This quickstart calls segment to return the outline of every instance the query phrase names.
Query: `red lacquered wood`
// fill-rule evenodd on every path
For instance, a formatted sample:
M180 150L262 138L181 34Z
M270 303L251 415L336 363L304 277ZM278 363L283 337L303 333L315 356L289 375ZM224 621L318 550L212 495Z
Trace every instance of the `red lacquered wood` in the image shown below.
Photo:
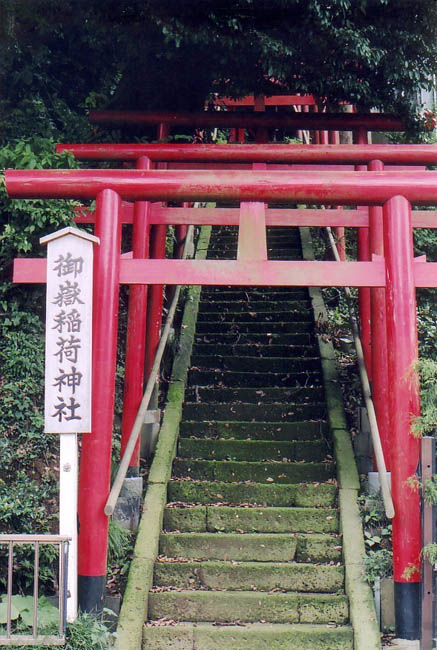
M120 197L113 191L108 189L98 194L96 202L96 225L95 234L100 238L100 245L95 248L93 291L93 307L92 432L82 437L79 487L78 512L80 527L78 542L78 575L85 577L106 576L107 563L107 546L108 518L104 513L104 506L109 493L114 405L117 339L121 225L119 217L120 205Z
M420 448L420 440L411 433L412 419L420 414L419 386L416 365L418 357L416 314L416 305L412 234L410 216L410 205L404 197L396 196L384 204L384 245L387 283L386 290L389 393L389 405L391 429L392 464L391 471L392 493L396 513L393 522L393 565L395 582L420 582L421 524L419 490L407 480L415 476L418 468Z
M121 444L121 456L123 454L129 438L143 394L143 389L145 361L147 299L148 285L132 285L129 290L129 297L124 389ZM151 206L149 202L138 201L133 206L133 215L132 248L133 258L145 259L149 256L149 226ZM130 467L137 467L139 463L139 439L130 461ZM145 157L140 157L137 162L137 169L150 169L151 161Z

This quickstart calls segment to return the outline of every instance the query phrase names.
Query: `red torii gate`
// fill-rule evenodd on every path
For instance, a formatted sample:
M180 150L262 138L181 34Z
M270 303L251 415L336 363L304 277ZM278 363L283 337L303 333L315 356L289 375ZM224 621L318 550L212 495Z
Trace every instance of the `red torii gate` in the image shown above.
M91 502L81 505L81 538L92 555L81 559L82 577L95 595L95 585L103 582L106 569L106 519L103 509L108 490L113 391L115 375L115 351L118 284L210 284L386 287L387 299L388 366L391 389L389 396L393 451L392 484L396 513L393 522L393 544L398 633L418 634L420 590L420 551L421 547L419 494L405 482L417 471L420 441L411 435L411 416L419 414L418 383L411 370L417 359L417 335L414 287L437 286L437 264L413 260L411 204L432 205L437 202L437 176L432 172L410 172L399 175L385 172L349 173L253 172L81 170L27 171L6 171L6 187L12 198L57 198L96 199L96 234L101 238L95 266L95 322L93 436L84 436L82 461L94 482L89 494ZM264 202L282 203L296 202L383 205L385 259L377 257L371 262L281 262L264 260L206 261L120 259L121 198L136 201L152 200L181 201L204 200L259 201L253 208L257 215L256 236L265 238ZM18 282L45 280L45 260L23 260L17 260L14 279ZM244 242L253 237L246 209L239 233L240 250L245 250ZM108 456L96 469L96 460L102 451Z
M384 163L395 165L391 170L410 163L407 168L411 170L411 164L437 164L437 148L432 145L406 145L402 146L384 145L276 145L138 144L58 144L57 152L69 151L79 160L135 161L144 156L154 163L166 161L168 169L192 168L198 165L211 169L236 168L252 168L253 163L265 163L272 169L293 169L296 161L302 166L313 165L312 169L323 169L320 163L331 163L341 169L346 165L352 165L347 169L355 169L355 165L375 165L377 160L380 167L384 168ZM375 408L388 469L390 469L390 453L389 434L387 358L385 311L385 290L374 289L370 292L371 308L370 328L373 344L371 348ZM291 225L290 218L296 214L295 225L317 225L320 217L325 225L337 226L336 220L343 218L349 219L348 225L356 225L357 211L332 210L328 213L303 210L287 210L284 220L284 210L266 210L266 225L281 224L276 220L282 218L284 224ZM184 223L199 223L193 219L195 212L203 223L224 223L237 225L239 221L239 210L161 208L152 206L149 223L154 223L158 214L163 218L168 214L171 221L177 214L178 219L188 218ZM372 207L370 211L370 254L383 255L382 213L380 208ZM135 417L136 407L141 398L141 391L128 390L123 416L131 424ZM132 205L126 202L123 206L122 219L132 222ZM437 227L437 219L428 210L420 213L431 227ZM126 385L133 388L139 384L139 380L131 375L129 366L126 370ZM84 213L77 218L77 222L92 223L94 216ZM122 450L126 443L131 426L122 428ZM136 326L134 336L139 349L142 327ZM366 229L369 225L369 217L359 226ZM416 211L413 216L416 225L419 216ZM143 374L138 366L139 376Z
M134 111L91 111L89 116L92 123L107 125L110 124L128 126L149 126L158 124L158 139L163 139L169 135L173 126L192 127L201 127L250 128L255 130L256 139L264 143L268 141L268 130L273 128L302 130L309 129L316 131L316 142L327 144L329 138L334 143L337 129L353 131L353 141L357 144L366 144L368 140L368 131L397 131L405 129L402 120L392 115L347 113L318 113L316 105L310 106L314 113L262 113L266 99L262 96L256 96L255 112L231 112L217 111L190 113L164 111L156 112ZM371 310L370 292L366 287L358 290L362 342L366 366L370 378L372 377L371 336L370 318ZM358 234L358 257L361 261L370 259L369 233L367 229L359 229ZM336 230L340 245L340 249L344 249L344 231ZM341 257L345 257L343 250L340 250ZM356 170L364 169L357 165Z

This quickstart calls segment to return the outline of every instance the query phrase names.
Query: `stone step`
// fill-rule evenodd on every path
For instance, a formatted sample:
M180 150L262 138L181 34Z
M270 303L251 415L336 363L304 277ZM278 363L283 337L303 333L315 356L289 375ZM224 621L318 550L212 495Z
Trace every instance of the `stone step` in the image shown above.
M304 321L300 320L296 320L291 323L283 320L280 322L263 322L263 319L259 322L247 321L232 322L229 320L217 322L217 318L216 321L204 321L198 320L196 326L196 335L209 334L221 334L234 335L239 333L244 334L277 334L286 333L284 334L306 333L313 334L315 328L313 320Z
M302 254L301 250L297 248L287 247L277 249L271 246L267 246L267 255L269 260L302 260ZM237 247L236 245L224 247L220 246L208 251L207 259L237 259Z
M186 437L236 439L273 440L283 441L300 440L319 440L325 438L328 432L328 424L322 420L312 420L280 423L274 422L252 422L218 421L198 422L183 420L180 425L180 437Z
M220 323L229 322L241 324L266 323L270 323L274 324L281 323L288 323L288 330L294 329L295 322L307 322L314 326L312 314L306 310L302 311L298 309L288 310L282 310L269 311L265 309L262 310L258 309L248 313L243 313L236 311L229 311L221 314ZM214 312L199 312L197 320L198 323L208 322L217 323L218 315Z
M289 233L267 233L267 247L281 246L283 247L292 246L301 250L300 243L300 238L299 234ZM233 233L224 233L212 237L208 250L219 248L220 246L225 249L229 246L236 246L238 241L238 232Z
M224 387L235 387L243 386L249 388L280 387L296 387L321 385L321 369L305 370L289 370L286 372L248 372L228 371L221 369L210 369L200 370L196 368L190 368L188 375L188 386L205 386L213 388Z
M187 402L233 402L238 401L248 404L252 403L256 404L260 401L266 404L283 401L296 404L310 402L321 402L324 398L324 392L322 386L312 386L289 388L213 388L201 386L196 386L193 388L188 388L185 392L185 398Z
M317 562L321 563L341 561L341 538L336 535L310 534L254 533L245 534L232 533L168 533L160 535L160 554L170 558L183 558L201 560L247 561L272 562Z
M228 370L236 372L265 372L288 373L294 370L305 371L320 370L321 364L319 357L295 357L284 359L285 358L265 357L261 358L255 357L220 356L206 355L193 355L191 359L192 368L214 370L212 369Z
M295 403L316 402L321 402L324 398L324 391L322 387L318 386L288 388L213 388L201 387L188 388L185 393L185 398L186 402L227 402L240 401L246 403L257 403L261 401L265 404L270 403L278 402L282 400Z
M169 506L165 508L163 528L167 531L192 532L232 532L251 533L257 532L278 533L307 532L322 533L338 533L339 520L337 510L333 508L289 507L244 507L222 506L195 506L189 507Z
M284 286L250 286L244 287L232 285L215 285L217 286L210 285L202 287L201 293L201 297L208 295L214 296L227 295L235 293L246 296L246 294L263 296L273 294L301 294L308 297L308 289L304 287Z
M334 464L329 461L319 463L307 462L280 462L270 463L235 461L211 461L191 459L176 458L173 464L173 476L177 478L190 478L195 480L240 481L291 483L325 481L330 480L334 474Z
M320 461L324 460L328 451L328 447L325 441L302 441L280 442L241 440L223 440L180 438L178 446L178 456L185 458L195 458L200 459L264 461L268 460L279 461L283 460L294 461Z
M298 300L264 301L260 304L254 301L201 301L199 305L199 315L206 312L213 313L219 312L224 315L229 312L234 313L241 313L246 320L252 312L261 310L263 313L291 311L297 313L308 311L311 307L310 306L309 300Z
M179 592L173 591L150 594L149 605L149 617L153 619L166 618L178 621L215 622L233 622L250 623L261 620L271 623L331 623L342 624L347 623L349 614L347 598L343 595L330 594L288 593L273 593L269 594L251 591L235 592L215 592L186 590Z
M218 356L230 356L234 355L239 356L268 357L281 357L285 358L300 357L314 357L316 352L316 348L315 344L306 346L300 345L285 345L272 343L272 344L263 345L259 343L247 344L237 344L201 343L195 343L193 347L193 355L205 355L210 356L214 354Z
M236 287L227 290L223 288L212 289L202 288L200 302L212 300L216 302L223 301L245 301L256 302L260 307L263 303L271 301L294 300L308 300L308 289L299 287L279 287L274 289L268 287L256 289L249 287L245 289L239 289ZM279 289L288 289L282 291Z
M291 507L334 507L336 503L337 487L335 483L302 483L298 484L252 483L233 483L216 481L172 480L168 483L168 501L201 504L215 504L219 503L232 505L245 504L264 506Z
M309 624L279 624L257 623L242 625L223 626L205 623L181 623L165 626L152 624L145 626L143 637L144 647L148 650L191 650L195 648L199 650L241 650L245 648L256 650L353 650L353 632L350 626L333 626Z
M277 344L281 345L304 346L312 346L316 345L315 337L309 333L284 334L267 332L268 333L257 333L222 333L196 334L194 341L195 344L239 345L247 344L252 345L256 344L265 345Z
M245 562L237 563L211 560L203 562L155 562L154 575L154 586L167 586L184 589L188 588L214 590L252 590L269 591L273 589L285 592L292 591L330 593L341 591L344 586L344 570L343 566L285 562Z
M248 403L185 403L183 410L183 417L189 420L197 420L201 421L218 420L249 421L251 420L264 421L267 416L270 421L299 421L309 418L324 418L326 414L326 405L323 403L307 403L303 404L289 403L270 403L267 405L261 402L260 404Z

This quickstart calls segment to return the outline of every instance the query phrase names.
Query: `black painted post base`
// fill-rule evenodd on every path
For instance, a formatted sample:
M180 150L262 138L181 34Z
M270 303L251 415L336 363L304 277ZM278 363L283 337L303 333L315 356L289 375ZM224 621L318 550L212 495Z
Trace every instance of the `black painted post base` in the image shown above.
M79 610L82 612L91 613L97 615L101 614L103 607L103 600L106 581L106 576L82 576L78 575L78 592Z
M420 639L421 623L421 583L408 583L394 582L394 588L395 610L396 635L399 639L414 640Z

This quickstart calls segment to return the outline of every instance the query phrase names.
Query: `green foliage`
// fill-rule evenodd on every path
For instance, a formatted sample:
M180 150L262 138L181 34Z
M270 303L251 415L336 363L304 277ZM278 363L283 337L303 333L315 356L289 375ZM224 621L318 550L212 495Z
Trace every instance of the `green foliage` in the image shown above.
M313 93L332 104L341 100L351 101L367 109L374 106L413 116L416 111L414 103L417 88L428 86L436 63L436 8L433 0L413 0L403 3L392 0L333 0L328 3L318 0L239 0L233 2L158 0L99 0L64 0L61 5L53 0L6 0L0 35L2 62L0 81L8 91L0 103L0 129L9 137L28 124L32 114L32 133L71 136L76 125L76 141L94 137L82 116L87 109L109 103L119 108L138 108L201 109L208 93L215 92L236 96L254 92L275 94L280 82L283 92Z
M392 573L392 552L387 549L380 549L378 550L372 551L367 554L364 559L365 577L368 582L373 585L377 578L389 577Z
M113 636L103 622L97 619L93 615L82 613L75 622L67 625L65 650L109 650L112 646L111 640ZM35 650L36 647L39 650L52 650L53 646L47 646L23 646L21 650ZM56 629L52 629L52 633L56 633ZM45 605L42 611L45 612ZM41 597L38 602L42 601Z
M363 521L364 537L366 551L366 555L364 559L365 577L370 584L374 584L376 579L391 575L392 571L392 557L391 544L392 526L385 514L381 493L379 492L366 495L360 495L361 513Z
M437 427L437 361L430 359L421 359L418 364L418 368L420 376L421 392L421 415L414 419L412 426L413 433L418 436L433 434Z
M72 222L74 206L73 201L57 200L50 201L40 200L12 200L8 197L1 177L0 191L0 270L3 270L4 279L9 278L9 267L14 257L22 255L40 256L45 252L39 244L39 238L44 235ZM24 169L63 168L78 167L76 163L70 154L54 154L55 144L51 138L26 138L6 146L0 148L0 168L20 168Z
M418 307L417 318L419 341L419 349L420 357L432 359L437 361L437 312L436 289L431 290L423 290L417 291L418 297Z
M33 610L34 600L33 596L12 595L11 621L16 621L20 632L24 632L26 628L33 627ZM38 600L38 632L49 632L54 628L59 627L59 609L53 605L42 595ZM4 625L7 621L7 599L6 595L0 595L0 624Z
M122 527L114 520L110 520L109 524L108 545L108 566L118 565L119 573L123 575L127 574L133 550L133 546L134 538L132 532Z
M423 485L422 490L423 497L426 503L431 506L437 505L437 475L433 475L431 479L427 481L425 481Z
M64 650L105 650L111 647L111 634L102 622L91 615L83 613L74 623L67 626L67 642Z
M423 547L422 552L423 556L426 560L432 564L436 564L437 562L437 543L431 543Z

